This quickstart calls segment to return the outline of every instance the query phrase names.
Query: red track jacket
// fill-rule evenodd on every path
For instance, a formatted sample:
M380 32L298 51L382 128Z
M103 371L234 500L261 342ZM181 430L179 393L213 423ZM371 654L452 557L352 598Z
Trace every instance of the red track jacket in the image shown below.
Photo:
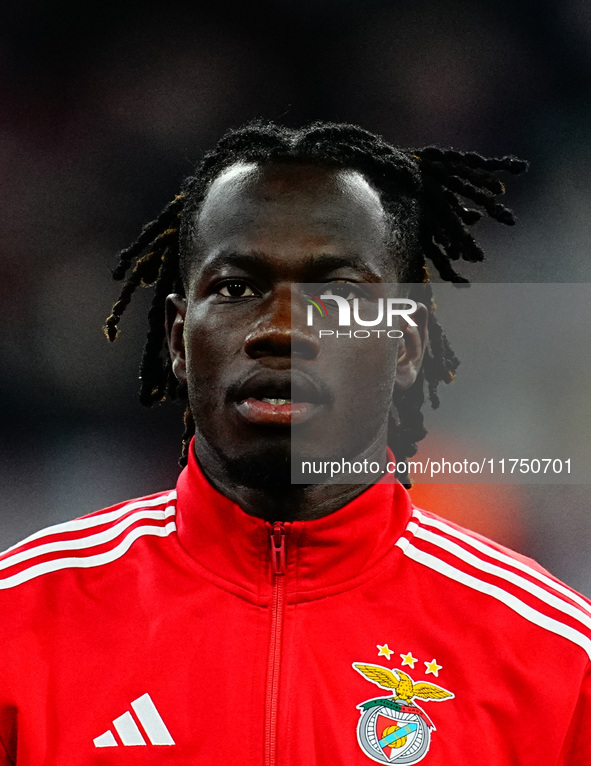
M531 561L413 506L401 485L377 484L335 513L320 520L272 525L248 515L209 485L192 457L175 490L136 500L39 532L0 556L0 763L22 766L164 765L247 766L365 766L376 763L452 766L589 766L591 762L591 605Z

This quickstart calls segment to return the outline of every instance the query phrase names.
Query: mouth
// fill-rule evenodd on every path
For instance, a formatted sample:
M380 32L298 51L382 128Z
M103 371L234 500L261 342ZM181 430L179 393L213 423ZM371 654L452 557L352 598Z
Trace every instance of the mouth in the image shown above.
M315 416L328 401L329 397L323 387L307 376L297 371L276 371L268 370L250 377L246 382L239 387L234 399L238 412L242 418L253 424L271 426L291 426L303 423Z
M303 423L314 415L314 411L318 406L309 402L293 402L289 399L264 397L260 399L250 397L238 403L237 408L242 417L253 424L266 425L288 426Z

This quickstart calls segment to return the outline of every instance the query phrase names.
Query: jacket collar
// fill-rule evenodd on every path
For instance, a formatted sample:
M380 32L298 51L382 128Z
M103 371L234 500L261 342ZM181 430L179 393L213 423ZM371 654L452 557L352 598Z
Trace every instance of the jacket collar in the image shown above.
M349 588L371 576L376 566L400 551L394 545L410 520L412 505L408 494L400 483L378 482L363 492L352 501L331 514L320 519L285 523L286 563L286 587L289 600L308 600ZM272 525L243 511L239 506L216 490L205 477L197 461L191 443L188 463L177 482L177 525L179 540L186 552L217 582L256 600L267 601L272 581L270 536Z

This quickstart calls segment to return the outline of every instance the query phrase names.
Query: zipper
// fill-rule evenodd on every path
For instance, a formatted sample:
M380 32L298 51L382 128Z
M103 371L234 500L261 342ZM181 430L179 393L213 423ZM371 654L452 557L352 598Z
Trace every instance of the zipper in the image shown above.
M265 766L277 766L277 736L279 681L281 658L281 648L285 603L285 565L286 561L285 528L283 522L274 522L270 532L272 583L271 616L271 624L267 676L265 711Z

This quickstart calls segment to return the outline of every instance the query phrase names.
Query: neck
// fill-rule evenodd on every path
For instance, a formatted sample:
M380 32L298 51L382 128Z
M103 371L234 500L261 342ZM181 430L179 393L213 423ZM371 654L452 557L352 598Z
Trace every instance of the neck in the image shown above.
M269 521L301 521L317 519L327 516L345 505L375 483L369 476L355 475L355 483L347 483L347 474L339 474L338 483L331 481L313 484L293 484L288 480L278 484L265 483L262 487L259 481L256 486L249 485L248 480L237 480L227 462L225 461L197 436L194 443L195 455L206 477L216 489L238 505L248 514ZM350 459L351 463L358 461L377 462L381 466L386 464L386 436L381 434L378 439L358 456Z

